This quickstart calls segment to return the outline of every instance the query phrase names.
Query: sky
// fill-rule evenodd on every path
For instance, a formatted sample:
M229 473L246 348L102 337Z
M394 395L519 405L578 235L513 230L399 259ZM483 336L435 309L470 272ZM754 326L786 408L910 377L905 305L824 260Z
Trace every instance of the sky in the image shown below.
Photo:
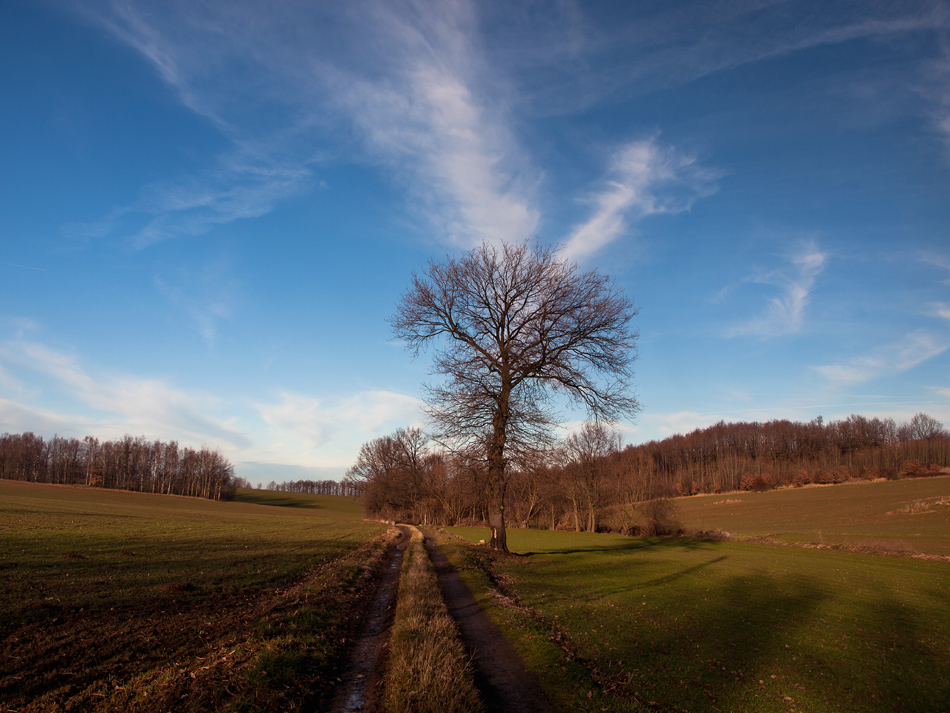
M626 443L639 443L728 421L840 419L853 413L905 421L921 410L950 425L950 1L774 2L770 0L643 2L354 0L347 3L227 0L8 0L0 9L0 432L118 439L125 434L219 449L251 482L342 477L364 442L404 426L423 425L422 384L433 379L427 354L414 359L393 336L389 321L414 272L487 241L561 245L564 258L611 276L640 309L635 385L642 412L619 427ZM565 411L565 423L576 423L584 414Z

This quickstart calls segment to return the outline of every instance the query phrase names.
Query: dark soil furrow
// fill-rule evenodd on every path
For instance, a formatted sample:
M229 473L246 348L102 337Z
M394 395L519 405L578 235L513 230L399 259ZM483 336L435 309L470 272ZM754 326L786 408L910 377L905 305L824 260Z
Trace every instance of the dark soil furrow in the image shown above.
M550 703L534 676L527 671L519 654L481 608L455 568L450 564L433 537L423 530L425 548L435 568L446 605L457 624L463 641L470 653L476 672L475 680L489 713L557 713L557 709Z
M342 681L330 709L331 713L350 713L372 711L377 707L385 663L384 648L390 632L402 566L403 556L410 539L410 531L406 526L399 526L402 537L392 548L386 559L387 564L383 570L376 592L366 612L363 625L343 674Z

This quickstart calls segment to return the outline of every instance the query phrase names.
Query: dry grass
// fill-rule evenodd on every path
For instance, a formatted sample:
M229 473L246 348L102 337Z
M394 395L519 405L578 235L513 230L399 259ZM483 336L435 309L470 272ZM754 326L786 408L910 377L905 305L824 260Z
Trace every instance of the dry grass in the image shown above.
M939 477L856 483L831 486L811 486L795 489L730 494L727 498L721 496L679 498L675 500L678 519L687 532L722 530L742 539L767 537L777 542L793 544L849 545L866 540L881 543L895 543L898 548L905 546L918 553L950 556L950 477Z
M899 509L887 513L887 515L918 514L930 513L941 507L950 506L950 497L939 497L915 501Z
M405 560L401 577L398 601L390 642L389 662L384 695L385 710L391 713L442 713L447 710L462 713L477 713L483 709L473 682L471 667L453 622L443 602L434 571L422 545L420 532L414 531Z

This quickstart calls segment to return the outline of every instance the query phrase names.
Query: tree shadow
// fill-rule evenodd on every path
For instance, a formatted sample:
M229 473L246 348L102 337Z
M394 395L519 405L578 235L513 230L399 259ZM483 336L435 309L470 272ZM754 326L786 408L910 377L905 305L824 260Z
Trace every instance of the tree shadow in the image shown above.
M727 543L681 544L679 559L674 541L648 542L612 547L563 550L547 561L537 557L515 576L517 580L533 579L530 604L568 635L579 656L606 676L620 700L656 702L660 710L849 710L869 712L950 710L950 652L947 648L946 588L934 585L909 598L905 593L913 577L869 590L876 577L863 578L861 567L849 570L859 583L829 575L848 559L875 556L843 553L814 559L815 570L801 560L812 553L787 553L788 560L755 559L744 565L738 551L733 556ZM650 551L674 555L648 558L636 555ZM875 593L855 595L858 588Z
M329 509L323 504L312 500L306 500L295 494L288 494L284 496L276 494L271 491L264 491L267 495L257 495L255 490L248 493L242 493L240 498L234 501L238 502L252 504L299 509L316 510L325 510Z
M695 550L706 549L719 545L717 541L692 538L660 537L646 538L632 537L623 543L606 545L579 546L567 548L533 551L522 553L511 553L517 556L527 558L550 555L564 555L588 553L607 553L668 548Z

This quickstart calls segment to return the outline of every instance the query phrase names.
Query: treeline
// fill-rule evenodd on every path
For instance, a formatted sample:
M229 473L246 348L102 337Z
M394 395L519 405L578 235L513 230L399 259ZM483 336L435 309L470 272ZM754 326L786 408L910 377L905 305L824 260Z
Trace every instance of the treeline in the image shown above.
M675 496L837 483L860 479L912 477L938 473L950 465L950 435L940 422L922 413L906 423L854 415L841 421L825 423L821 418L805 423L780 420L758 423L725 423L641 445L622 447L618 434L601 423L589 423L555 447L543 450L510 464L505 504L507 521L514 526L649 534L675 527L667 500ZM399 429L396 433L366 443L346 479L362 488L368 516L433 524L483 523L487 515L484 504L485 464L481 460L462 458L434 448L419 429Z
M77 485L153 493L180 495L220 500L233 500L236 488L232 464L218 451L205 448L195 449L179 446L177 442L150 441L143 437L126 436L119 440L105 442L88 435L83 439L55 437L48 440L29 432L0 436L0 478L50 484Z
M321 480L317 481L309 480L298 480L282 482L270 481L263 489L271 491L296 493L316 495L336 495L357 497L363 494L363 488L361 484L349 481ZM237 478L238 487L252 488L251 484L245 479Z

